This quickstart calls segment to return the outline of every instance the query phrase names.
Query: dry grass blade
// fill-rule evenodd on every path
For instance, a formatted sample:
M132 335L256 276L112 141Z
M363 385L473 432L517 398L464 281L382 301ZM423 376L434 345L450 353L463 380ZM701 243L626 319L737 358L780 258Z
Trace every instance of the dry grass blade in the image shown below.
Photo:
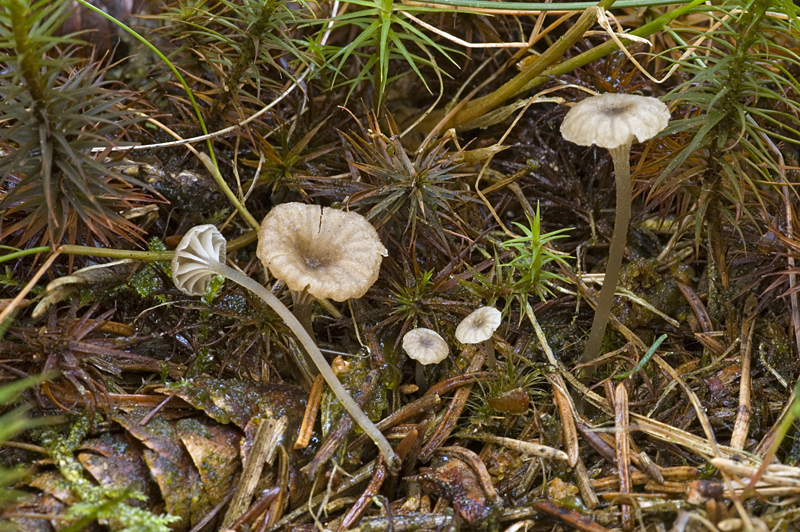
M487 435L471 435L470 437L477 440L492 443L496 443L528 455L563 461L568 461L568 455L564 452L558 449L539 444L503 437Z
M562 430L565 444L567 448L568 463L571 467L575 467L580 458L579 453L579 445L573 412L574 406L565 386L564 382L559 375L550 375L547 379L551 381L553 392L553 399L558 409L562 425Z
M746 299L741 329L740 348L741 370L739 402L735 424L732 432L730 446L736 449L743 449L749 430L752 406L750 401L751 389L751 360L752 340L755 329L755 319L758 302L757 298L752 294Z
M630 413L632 423L636 426L636 429L661 440L682 446L701 456L720 456L725 457L740 456L750 454L725 446L721 446L712 441L700 437L670 425L636 413ZM606 400L588 388L577 379L566 372L565 377L576 390L592 404L609 415L613 415L613 410ZM659 357L654 356L653 360Z
M629 424L628 396L625 383L621 382L616 387L614 399L615 425L616 457L619 479L619 489L622 494L627 494L631 493L630 463L629 438L628 428ZM622 516L622 524L623 530L629 531L633 530L634 523L630 505L624 503L620 505Z

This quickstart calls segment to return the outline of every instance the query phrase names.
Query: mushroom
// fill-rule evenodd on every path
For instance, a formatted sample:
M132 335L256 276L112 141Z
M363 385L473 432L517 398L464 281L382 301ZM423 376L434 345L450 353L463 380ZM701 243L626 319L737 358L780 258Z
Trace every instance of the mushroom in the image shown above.
M285 281L292 295L294 314L312 335L311 316L313 300L329 298L339 302L352 298L361 298L378 277L380 265L387 252L372 225L361 215L331 208L299 203L286 203L274 207L262 222L258 238L257 254L264 266L275 278Z
M608 149L613 159L616 184L616 210L615 223L603 285L598 300L590 334L585 346L582 361L586 362L595 358L599 355L618 280L626 244L628 225L630 220L631 184L629 160L630 150L634 138L643 142L655 136L667 126L670 114L665 104L655 98L624 94L603 94L584 99L569 110L561 126L561 132L564 139L582 146L596 145Z
M416 361L415 374L418 386L422 389L427 388L423 365L437 364L449 356L449 348L445 340L437 333L431 329L423 328L416 328L406 333L403 337L402 346L404 350L410 358Z
M491 339L493 334L501 324L502 318L501 312L494 307L484 306L474 311L460 322L455 331L455 336L458 341L464 344L475 344L483 342L485 348L487 353L487 365L493 370L496 366L496 362L494 346Z
M201 225L193 228L185 235L175 250L172 261L172 274L176 287L188 295L201 295L205 292L208 282L216 275L221 275L251 291L259 297L277 313L295 334L321 373L331 390L354 420L375 443L392 471L399 469L400 461L388 441L356 403L339 381L314 341L302 325L283 303L263 286L241 272L222 263L226 254L226 241L214 225Z
M440 335L431 329L423 328L416 328L406 333L403 338L402 346L408 356L423 365L436 364L447 358L449 351L448 345Z

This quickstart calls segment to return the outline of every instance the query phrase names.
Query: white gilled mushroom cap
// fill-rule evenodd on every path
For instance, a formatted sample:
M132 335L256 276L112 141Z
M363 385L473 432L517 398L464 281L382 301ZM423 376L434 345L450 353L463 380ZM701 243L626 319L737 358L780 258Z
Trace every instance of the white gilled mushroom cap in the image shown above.
M487 340L491 338L495 330L500 326L502 319L502 315L500 311L495 308L486 306L479 308L463 319L456 329L455 336L458 341L464 344L476 344Z
M402 344L403 348L409 357L425 365L438 363L447 358L449 351L448 345L442 337L434 331L426 328L417 328L408 332L404 335Z
M612 94L608 93L587 98L573 106L566 115L561 126L562 136L567 140L582 146L596 145L604 148L611 149L631 143L635 137L639 142L643 142L655 136L666 127L671 116L665 104L656 98L625 94Z
M188 295L196 296L205 294L206 284L217 274L208 267L209 261L224 262L226 253L226 240L214 225L200 225L192 228L185 234L175 250L171 264L173 280L177 288Z
M274 207L263 221L259 232L257 254L264 265L276 278L284 281L292 291L301 292L307 289L308 293L317 298L328 298L338 301L361 297L377 279L382 258L388 254L372 225L362 215L326 207L296 203L286 203Z

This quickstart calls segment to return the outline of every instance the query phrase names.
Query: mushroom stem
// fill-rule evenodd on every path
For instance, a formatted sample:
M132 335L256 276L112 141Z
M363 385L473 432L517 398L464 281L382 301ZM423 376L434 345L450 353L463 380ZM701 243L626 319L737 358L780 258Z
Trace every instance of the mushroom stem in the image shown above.
M610 314L619 277L627 239L628 226L631 218L630 204L631 200L631 185L629 155L631 143L627 143L615 148L609 149L614 164L616 187L616 206L615 223L603 285L598 298L590 334L585 346L582 362L588 362L596 358L600 353L606 327ZM593 368L587 367L586 372L590 377Z
M303 326L286 306L263 286L244 274L218 261L208 260L207 267L212 271L227 278L249 290L258 296L274 310L294 333L309 355L332 391L352 418L373 441L379 449L390 469L394 471L399 470L400 460L387 440L357 404L340 382L312 338Z
M424 366L420 361L415 361L415 380L417 385L419 389L423 391L427 391L428 385L426 377L424 371Z
M315 298L306 291L301 292L294 290L290 290L293 302L292 312L312 338L316 337L314 336L312 323L313 305Z
M496 369L496 362L495 351L492 339L490 338L483 342L484 347L486 351L487 357L487 366L492 370Z

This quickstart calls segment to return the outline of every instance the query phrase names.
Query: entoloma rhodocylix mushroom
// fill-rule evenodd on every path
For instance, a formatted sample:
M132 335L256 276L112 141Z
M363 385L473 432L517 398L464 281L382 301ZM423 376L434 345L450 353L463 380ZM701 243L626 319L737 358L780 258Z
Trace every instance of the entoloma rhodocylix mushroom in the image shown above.
M449 355L449 348L445 340L437 333L431 329L423 328L416 328L406 333L403 338L402 345L404 350L408 355L412 359L423 365L436 364L444 360Z
M359 407L341 384L314 341L303 326L284 304L263 286L241 272L228 266L222 262L226 254L226 240L213 225L201 225L193 228L185 235L177 247L172 260L172 274L176 287L190 295L201 295L205 292L207 284L215 274L221 275L246 288L258 296L277 313L294 333L313 361L333 392L353 419L375 443L391 469L399 468L399 459L385 437Z
M264 266L275 278L285 281L291 292L294 304L293 312L307 330L311 333L311 312L314 299L329 298L339 302L349 299L362 297L377 279L382 258L388 255L373 226L361 215L331 208L299 203L286 203L274 207L264 219L259 230L257 254Z
M598 300L590 334L586 344L582 360L586 362L597 357L600 351L607 321L610 313L622 263L630 218L631 184L629 158L631 145L634 139L643 142L655 136L667 126L670 114L665 104L655 98L624 94L604 94L584 99L569 110L561 126L562 137L581 146L595 145L608 149L612 157L615 173L617 201L615 223L603 285Z
M464 344L477 344L483 342L485 348L487 353L487 364L492 369L496 367L496 362L494 346L491 338L493 334L501 324L502 319L502 315L500 311L494 307L484 306L474 311L460 322L455 331L455 336L458 341Z

